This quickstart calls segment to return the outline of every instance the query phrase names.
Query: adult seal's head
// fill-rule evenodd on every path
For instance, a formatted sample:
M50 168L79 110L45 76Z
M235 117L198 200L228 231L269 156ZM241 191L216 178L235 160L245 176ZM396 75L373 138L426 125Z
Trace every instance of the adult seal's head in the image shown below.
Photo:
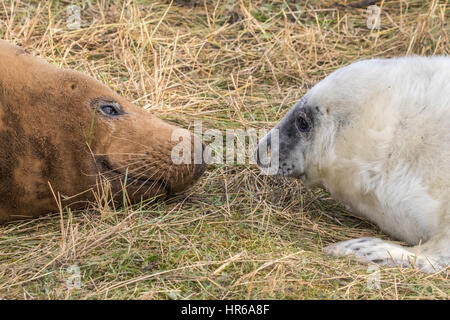
M187 131L169 124L132 104L96 80L79 72L58 68L5 41L0 41L0 221L37 216L58 209L53 194L60 194L64 205L69 204L77 208L94 198L92 190L107 186L103 192L112 196L119 195L122 199L124 186L129 200L133 202L179 191L188 186L202 174L205 168L204 162L197 156L194 163L194 146L202 148L202 144ZM176 165L173 160L173 146L188 153L189 160ZM110 184L101 183L99 177L105 178Z

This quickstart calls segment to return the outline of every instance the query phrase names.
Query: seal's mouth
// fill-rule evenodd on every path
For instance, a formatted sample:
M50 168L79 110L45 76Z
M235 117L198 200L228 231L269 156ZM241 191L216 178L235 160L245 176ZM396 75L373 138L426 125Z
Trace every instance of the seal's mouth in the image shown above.
M114 168L106 158L103 157L98 159L96 163L99 164L101 168L101 172L106 173L105 176L110 179L118 179L124 182L126 177L126 186L129 187L138 188L138 190L142 190L142 193L146 193L150 188L159 192L167 194L170 193L167 183L164 179L151 179L144 177L134 177L117 169Z

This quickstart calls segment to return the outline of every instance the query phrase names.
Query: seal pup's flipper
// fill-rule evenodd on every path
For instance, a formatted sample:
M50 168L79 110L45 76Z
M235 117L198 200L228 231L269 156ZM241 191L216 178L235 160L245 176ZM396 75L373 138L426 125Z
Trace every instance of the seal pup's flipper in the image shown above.
M434 256L432 252L427 252L427 245L411 247L406 247L376 238L358 238L336 243L328 246L322 250L326 253L335 256L353 256L359 261L365 263L372 263L394 267L406 268L411 267L415 267L425 272L432 273L445 269L450 262L448 258Z

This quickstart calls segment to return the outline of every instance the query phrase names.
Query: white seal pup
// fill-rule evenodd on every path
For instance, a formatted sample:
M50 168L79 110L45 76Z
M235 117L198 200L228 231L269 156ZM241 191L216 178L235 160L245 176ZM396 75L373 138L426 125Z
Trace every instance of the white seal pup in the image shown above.
M345 204L358 214L377 224L387 234L410 245L403 246L375 238L354 239L337 243L325 248L325 252L336 256L353 255L360 261L402 267L416 267L427 272L433 272L447 267L450 263L450 58L445 56L435 57L424 57L412 56L388 59L375 59L359 61L336 71L313 87L260 142L258 155L270 145L272 154L270 158L278 157L275 174L301 178L307 186L320 186L326 188L334 198ZM279 144L275 145L274 133L279 136ZM269 164L260 158L259 165Z

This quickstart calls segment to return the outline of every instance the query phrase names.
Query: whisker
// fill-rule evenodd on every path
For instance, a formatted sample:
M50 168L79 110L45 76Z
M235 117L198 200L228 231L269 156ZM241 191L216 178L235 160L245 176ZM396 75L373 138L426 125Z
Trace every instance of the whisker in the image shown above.
M155 172L143 182L141 184L138 188L133 194L133 195L137 193L143 186L147 184L148 181L152 180L152 179L155 175L156 174L160 174L160 171L159 170ZM154 183L153 181L153 184L157 182L156 180ZM148 191L147 189L146 193Z
M132 174L140 170L148 164L144 164L140 166L134 168L130 170L128 170L128 176L129 176L133 179L139 179L138 177L142 176L147 172L151 170L155 170L156 168L152 167L164 161L158 161L153 163L152 163L150 168L147 169L142 173L136 176L131 176L130 173ZM112 178L104 176L104 172L99 173L103 176L103 178L108 180L109 182L120 181L125 177L125 173L118 174L114 177ZM136 180L131 182L127 185L132 185L139 181ZM151 177L152 177L156 174L161 173L159 172L161 171L157 170L156 171Z
M135 145L139 145L147 149L150 149L148 145L145 145L140 143L127 138L119 137L112 135L113 138L120 140L127 141Z
M118 155L124 155L141 156L150 156L145 153L97 153L93 155L97 156L101 156Z
M128 163L121 166L115 167L113 169L105 171L102 171L103 174L114 173L118 170L132 166L133 166L143 161L148 160L145 158L141 158L143 159L136 159L135 161L131 162ZM150 163L153 165L156 165L162 162L162 160L159 160L155 162ZM90 174L92 175L87 174L87 176L94 176L98 174ZM135 169L132 170L135 171ZM140 168L143 166L139 167Z

